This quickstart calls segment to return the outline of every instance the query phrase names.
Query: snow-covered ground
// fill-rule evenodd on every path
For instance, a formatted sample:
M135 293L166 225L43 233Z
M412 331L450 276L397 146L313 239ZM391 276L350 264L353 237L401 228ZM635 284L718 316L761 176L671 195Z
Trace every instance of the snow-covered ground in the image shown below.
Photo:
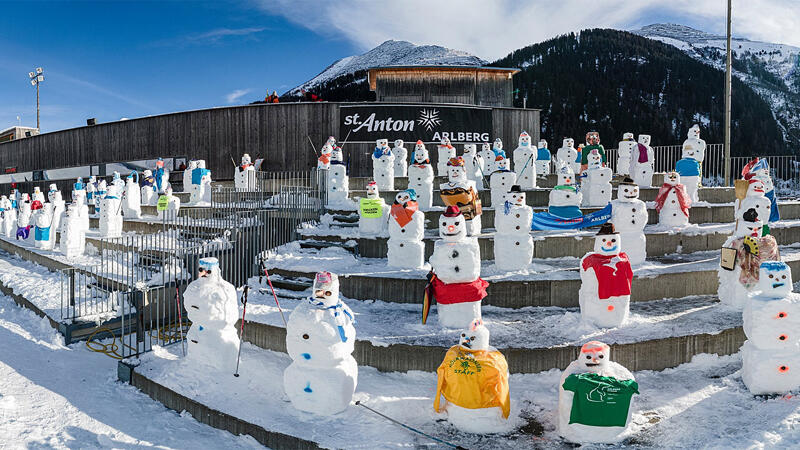
M83 342L64 347L62 337L44 320L29 311L16 306L9 297L0 296L0 448L69 448L80 449L125 448L225 449L242 448L263 448L251 437L238 437L199 423L187 414L179 415L132 387L116 381L116 361L102 354L89 351Z

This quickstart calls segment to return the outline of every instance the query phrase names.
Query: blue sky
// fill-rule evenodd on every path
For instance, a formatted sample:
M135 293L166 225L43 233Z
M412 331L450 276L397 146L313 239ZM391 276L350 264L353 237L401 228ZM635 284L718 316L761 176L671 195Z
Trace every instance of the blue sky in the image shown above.
M419 44L437 44L470 52L491 61L515 49L561 34L590 27L630 29L654 22L677 22L715 33L724 33L724 0L563 0L556 2L549 0L405 0L401 1L357 0L316 1L312 0L118 1L28 1L0 1L0 55L0 129L14 125L20 115L22 125L35 126L35 90L28 82L27 73L39 65L45 69L45 82L41 85L42 127L44 132L83 125L90 116L101 122L193 109L248 103L263 97L266 89L282 92L313 77L336 59L368 50L387 39L407 40ZM800 45L800 10L794 0L734 0L734 34L754 39Z

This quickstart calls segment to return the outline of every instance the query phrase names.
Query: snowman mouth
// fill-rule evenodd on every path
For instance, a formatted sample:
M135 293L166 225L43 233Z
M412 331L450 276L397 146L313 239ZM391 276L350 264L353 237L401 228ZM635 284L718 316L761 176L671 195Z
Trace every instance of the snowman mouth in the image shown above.
M594 367L599 366L599 363L586 363L585 365L588 367Z
M462 341L460 345L467 348L471 349L471 342L469 341Z
M624 198L632 199L636 198L636 195L634 194L627 194L623 196L625 197Z
M608 248L601 248L601 251L606 252L612 252L617 250L618 246L616 245L612 246L614 247Z
M446 236L457 236L461 234L461 232L460 231L456 231L458 232L450 233L444 232L443 234Z
M772 286L773 289L783 286L784 286L785 283L773 283Z

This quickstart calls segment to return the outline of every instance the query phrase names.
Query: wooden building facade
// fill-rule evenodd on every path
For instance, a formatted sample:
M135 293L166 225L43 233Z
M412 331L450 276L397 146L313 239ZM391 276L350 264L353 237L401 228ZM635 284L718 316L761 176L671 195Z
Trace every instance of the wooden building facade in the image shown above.
M304 170L315 167L317 156L308 139L318 148L331 134L341 140L343 107L357 105L380 105L380 103L317 103L278 103L216 108L168 114L100 124L48 133L0 144L0 169L7 173L16 173L155 159L160 157L173 158L205 159L216 180L232 179L234 173L233 158L237 163L243 153L249 153L254 158L265 158L263 171ZM526 130L537 143L540 128L539 111L533 109L491 108L490 139L500 137L509 149L515 149L519 132ZM344 152L349 164L351 176L371 176L371 154L375 142L345 143ZM435 159L435 148L429 146L431 156ZM393 140L392 132L386 132L384 137ZM413 151L413 141L405 146ZM461 107L448 104L448 109ZM452 130L459 124L450 124ZM463 108L476 108L464 104Z

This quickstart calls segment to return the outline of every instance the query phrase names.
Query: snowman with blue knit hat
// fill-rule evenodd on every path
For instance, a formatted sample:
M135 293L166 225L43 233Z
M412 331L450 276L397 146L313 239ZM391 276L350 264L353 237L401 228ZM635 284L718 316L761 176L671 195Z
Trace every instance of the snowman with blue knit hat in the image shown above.
M198 278L190 283L183 293L184 307L191 325L186 337L188 343L186 359L188 363L214 368L220 371L233 373L236 367L239 344L239 338L235 324L240 317L237 293L235 287L222 278L218 258L206 257L199 260Z
M548 148L548 144L546 140L541 139L538 144L536 162L536 174L539 176L545 175L549 175L551 172L550 163L551 165L551 154Z
M324 271L316 274L312 287L312 295L297 305L287 321L286 348L293 361L284 372L284 390L292 404L298 410L326 416L336 414L345 410L351 402L357 385L358 365L352 356L356 334L354 326L355 321L353 313L339 297L339 281L337 275Z

